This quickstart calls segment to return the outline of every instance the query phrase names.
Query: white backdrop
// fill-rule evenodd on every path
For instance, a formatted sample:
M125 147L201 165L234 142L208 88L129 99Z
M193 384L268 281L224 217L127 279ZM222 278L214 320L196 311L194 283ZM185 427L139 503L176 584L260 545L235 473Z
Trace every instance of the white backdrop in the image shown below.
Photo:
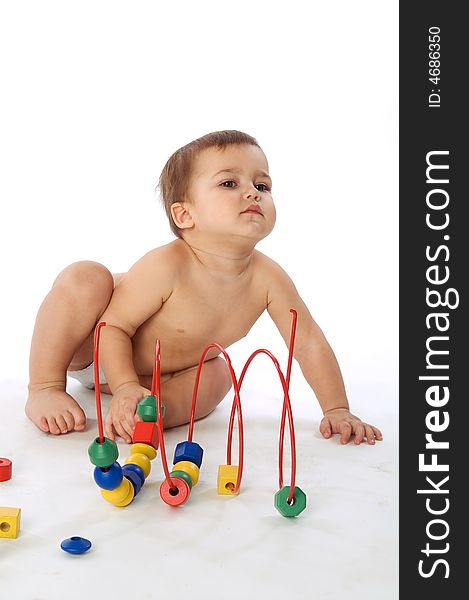
M398 1L245 1L230 3L204 0L159 3L146 1L17 2L0 5L0 155L1 243L0 380L26 379L29 345L37 309L59 270L75 260L88 259L102 262L115 272L125 270L147 251L173 239L153 187L170 153L195 138L218 129L239 129L256 137L268 157L278 215L276 229L259 247L287 270L336 352L348 387L363 381L375 386L397 380L397 199ZM237 348L244 359L258 346L268 347L285 362L286 348L266 314Z

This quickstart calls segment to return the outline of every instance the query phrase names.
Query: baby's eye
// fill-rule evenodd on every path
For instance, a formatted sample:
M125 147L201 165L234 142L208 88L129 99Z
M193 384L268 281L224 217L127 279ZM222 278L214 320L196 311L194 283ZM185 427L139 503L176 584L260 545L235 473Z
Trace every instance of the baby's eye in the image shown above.
M227 180L229 181L225 181L221 183L222 186L230 188L234 186L229 185L227 186L224 185L227 184L231 184L231 183L236 185L236 182L232 180Z
M263 186L264 189L260 189L259 191L270 191L270 189L266 184L262 183L258 184L256 184L256 188L258 186Z

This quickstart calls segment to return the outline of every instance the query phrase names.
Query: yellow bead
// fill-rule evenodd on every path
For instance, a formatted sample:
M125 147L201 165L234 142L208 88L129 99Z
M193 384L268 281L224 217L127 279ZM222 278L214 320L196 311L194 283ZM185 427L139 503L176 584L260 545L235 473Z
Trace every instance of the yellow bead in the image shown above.
M20 528L21 508L0 507L0 538L17 538Z
M126 506L131 503L134 498L135 494L135 491L133 486L131 482L124 477L124 481L125 480L128 482L129 486L129 492L126 498L120 502L115 502L114 505L118 507L122 507Z
M132 500L134 495L134 490L132 485L129 480L124 477L121 483L118 487L113 490L107 490L101 489L100 491L103 498L116 506L125 506L129 504Z
M173 465L172 471L181 470L187 473L191 477L193 487L197 484L199 477L199 472L200 472L199 468L196 464L189 461L180 461Z
M141 453L147 456L151 460L156 458L157 454L156 450L151 446L147 444L141 443L135 443L130 446L130 453L133 454L137 453Z
M133 453L126 459L125 464L135 464L139 466L144 470L145 479L149 474L151 470L151 465L150 460L146 454L138 453Z
M239 467L236 465L219 465L218 474L218 494L223 495L234 495L233 492L237 482ZM238 489L235 495L238 495L240 490Z

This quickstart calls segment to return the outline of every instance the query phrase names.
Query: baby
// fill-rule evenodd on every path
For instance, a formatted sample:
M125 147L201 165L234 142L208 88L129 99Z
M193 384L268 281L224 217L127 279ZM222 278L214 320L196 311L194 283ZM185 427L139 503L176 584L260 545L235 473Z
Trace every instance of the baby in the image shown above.
M208 134L179 149L169 158L160 176L159 187L171 228L177 239L148 253L135 263L127 273L113 275L101 264L85 261L72 264L59 274L38 312L31 345L29 395L25 410L27 415L41 430L55 434L84 430L86 422L83 410L66 391L67 375L93 388L93 332L98 321L106 321L100 339L101 392L113 394L105 421L105 432L112 440L117 436L130 443L137 417L136 408L139 401L150 392L155 340L161 340L161 397L166 408L164 427L181 425L189 421L193 386L199 359L206 346L214 340L226 348L246 335L266 308L288 346L291 326L290 308L295 308L298 316L294 356L320 404L324 415L319 427L325 439L338 432L342 443L382 440L381 431L351 414L340 370L332 350L286 272L275 262L255 249L257 243L272 231L276 218L267 159L254 137L230 129ZM196 418L202 418L212 412L230 390L231 380L224 361L213 348L207 355L200 382Z

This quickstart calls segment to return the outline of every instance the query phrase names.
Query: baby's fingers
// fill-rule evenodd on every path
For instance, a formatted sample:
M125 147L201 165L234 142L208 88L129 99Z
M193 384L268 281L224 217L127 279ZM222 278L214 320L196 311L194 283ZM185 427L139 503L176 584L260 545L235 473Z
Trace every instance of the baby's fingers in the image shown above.
M326 438L330 438L332 433L331 423L327 417L324 417L321 422L319 428L322 435Z
M375 444L375 433L373 429L373 427L366 423L364 424L365 428L365 436L368 442L368 444L372 445Z
M134 431L135 425L135 414L133 410L129 408L124 408L123 415L121 421L122 426L128 436L122 438L128 443L130 443Z
M112 419L109 414L105 417L104 426L105 436L112 440L115 440L115 434L114 429L112 425Z
M360 422L355 424L354 425L354 443L358 445L361 444L365 436L365 424Z
M352 427L350 423L346 421L342 421L337 425L338 433L340 433L340 443L342 444L346 444L349 442L352 432Z

